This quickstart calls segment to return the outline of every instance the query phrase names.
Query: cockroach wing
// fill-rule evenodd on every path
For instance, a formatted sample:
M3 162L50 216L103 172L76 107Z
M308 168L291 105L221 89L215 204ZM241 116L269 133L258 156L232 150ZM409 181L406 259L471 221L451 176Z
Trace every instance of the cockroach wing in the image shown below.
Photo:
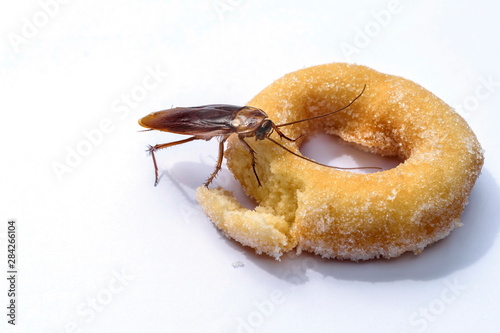
M138 121L141 126L155 130L163 131L180 134L191 135L208 140L214 136L225 135L229 135L235 132L234 127L230 124L236 113L244 107L239 106L220 104L214 104L194 107L179 107L151 113Z

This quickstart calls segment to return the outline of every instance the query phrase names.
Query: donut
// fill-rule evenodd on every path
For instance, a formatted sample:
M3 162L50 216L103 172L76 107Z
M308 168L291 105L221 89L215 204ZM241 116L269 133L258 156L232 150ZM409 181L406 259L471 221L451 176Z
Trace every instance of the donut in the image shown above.
M318 165L288 153L268 140L248 141L256 153L256 169L262 184L258 184L251 166L251 157L234 136L229 139L225 154L228 167L249 197L254 198L257 205L254 210L243 207L231 193L221 188L210 189L202 186L197 189L197 199L212 222L227 236L243 244L277 259L290 250L311 252L326 258L347 259L355 261L377 258L393 258L409 251L418 254L428 245L445 237L455 228L461 225L460 218L484 161L483 151L475 135L463 118L439 98L416 83L398 76L384 74L364 66L344 63L334 63L307 68L285 75L257 94L247 105L264 110L276 125L326 113L347 106L366 84L365 92L349 108L324 118L302 122L280 128L289 138L299 138L293 142L282 140L274 133L273 138L300 155L299 147L308 137L319 132L339 137L361 149L384 156L398 156L403 162L392 169L363 174Z

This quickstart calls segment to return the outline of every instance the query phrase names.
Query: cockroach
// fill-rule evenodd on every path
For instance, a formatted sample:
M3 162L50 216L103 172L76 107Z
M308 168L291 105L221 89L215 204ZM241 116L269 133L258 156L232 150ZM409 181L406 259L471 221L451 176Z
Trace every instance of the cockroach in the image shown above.
M215 137L219 137L219 150L216 168L204 184L207 188L221 169L224 153L224 144L231 135L236 134L240 142L249 153L252 159L253 172L260 187L261 183L255 168L256 160L255 156L256 152L244 139L255 136L255 140L267 139L295 156L316 164L337 169L366 169L370 168L381 169L376 167L365 167L347 168L324 165L304 156L298 154L270 137L274 130L281 137L292 142L296 140L286 136L279 128L286 126L329 116L346 109L354 103L365 91L366 84L360 94L344 107L324 114L281 124L275 124L262 109L250 106L240 106L221 104L215 104L192 107L179 107L151 113L139 120L139 124L149 130L156 130L192 136L188 138L173 142L148 146L148 151L152 156L155 172L155 186L159 183L158 168L155 156L155 152L162 149L186 143L195 140L209 140Z

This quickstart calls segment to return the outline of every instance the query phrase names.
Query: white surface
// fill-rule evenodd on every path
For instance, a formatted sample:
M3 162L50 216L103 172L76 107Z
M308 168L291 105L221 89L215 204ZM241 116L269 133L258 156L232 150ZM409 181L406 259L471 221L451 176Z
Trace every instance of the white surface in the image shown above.
M428 1L396 3L381 1L297 1L277 2L249 0L163 1L40 1L5 2L0 13L1 40L0 65L1 150L3 158L0 168L0 243L2 272L6 273L6 225L9 218L18 220L18 314L16 327L6 324L7 285L4 277L0 286L1 332L458 332L495 332L500 327L499 240L499 158L500 56L498 3L490 1ZM209 222L194 199L194 190L212 171L217 150L216 142L195 142L157 154L163 178L155 189L151 161L144 151L147 144L168 142L181 137L171 134L138 131L137 119L156 109L214 103L242 104L283 74L312 65L339 61L357 62L381 71L412 79L456 107L473 128L487 153L486 163L463 215L463 227L417 256L409 254L394 260L357 263L326 260L310 255L285 257L280 263L224 238ZM89 148L89 153L58 179L52 164L65 162L69 150ZM225 168L216 182L231 190L239 188ZM85 147L85 132L93 133L94 144ZM99 138L95 131L101 125L108 131ZM371 36L362 39L360 31L368 31Z

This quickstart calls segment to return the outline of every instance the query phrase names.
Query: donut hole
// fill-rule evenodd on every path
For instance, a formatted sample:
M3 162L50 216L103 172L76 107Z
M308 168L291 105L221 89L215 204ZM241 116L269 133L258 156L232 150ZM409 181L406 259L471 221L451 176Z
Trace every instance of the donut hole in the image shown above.
M379 167L384 170L388 170L396 167L404 161L397 157L388 157L382 156L361 150L351 143L345 141L338 137L324 133L316 133L306 138L299 148L302 155L312 159L322 164L338 167L352 168L355 167ZM376 169L354 169L345 171L365 174L380 171Z

